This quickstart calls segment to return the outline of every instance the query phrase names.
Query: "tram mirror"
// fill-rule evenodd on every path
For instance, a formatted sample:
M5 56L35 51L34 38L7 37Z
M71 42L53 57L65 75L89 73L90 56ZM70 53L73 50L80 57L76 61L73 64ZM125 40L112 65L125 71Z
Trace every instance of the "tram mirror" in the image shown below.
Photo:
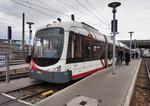
M29 63L30 63L31 59L31 55L29 55L28 57L27 55L26 62Z

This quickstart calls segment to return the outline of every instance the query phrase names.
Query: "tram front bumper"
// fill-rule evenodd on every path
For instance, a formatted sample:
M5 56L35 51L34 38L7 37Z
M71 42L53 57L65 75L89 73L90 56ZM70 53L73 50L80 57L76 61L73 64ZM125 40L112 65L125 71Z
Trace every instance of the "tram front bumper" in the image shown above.
M44 71L34 70L30 70L30 78L32 79L36 79L48 82L53 83L65 83L70 81L71 79L72 81L72 75L71 71L59 72L50 72Z

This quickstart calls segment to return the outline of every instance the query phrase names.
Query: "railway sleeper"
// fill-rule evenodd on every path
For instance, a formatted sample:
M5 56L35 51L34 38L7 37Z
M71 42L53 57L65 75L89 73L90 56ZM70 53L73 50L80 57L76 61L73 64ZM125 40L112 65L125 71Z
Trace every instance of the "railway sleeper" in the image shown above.
M32 94L33 95L26 96L20 99L20 100L24 100L32 97L43 93L49 90L50 89L46 89L46 90Z
M144 86L136 85L136 87L146 90L150 90L150 86Z

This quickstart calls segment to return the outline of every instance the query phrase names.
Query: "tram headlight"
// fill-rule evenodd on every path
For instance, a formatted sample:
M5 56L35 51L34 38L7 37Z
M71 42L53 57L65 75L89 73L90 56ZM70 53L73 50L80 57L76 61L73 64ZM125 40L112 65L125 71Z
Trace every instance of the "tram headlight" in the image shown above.
M61 66L59 66L55 68L52 70L55 72L60 72L61 70Z

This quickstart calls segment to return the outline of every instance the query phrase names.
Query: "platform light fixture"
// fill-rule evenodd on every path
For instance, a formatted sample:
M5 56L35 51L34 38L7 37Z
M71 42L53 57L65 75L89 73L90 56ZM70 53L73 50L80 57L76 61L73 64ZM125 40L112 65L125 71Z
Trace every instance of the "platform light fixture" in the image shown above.
M130 57L132 57L132 34L135 32L131 31L127 33L130 33Z
M32 22L27 22L25 23L29 25L29 55L31 55L31 44L32 34L31 25L35 24Z
M115 19L116 21L115 16L116 11L117 12L116 8L120 6L122 4L119 2L112 2L108 4L108 7L112 8L113 18L113 67L112 74L116 74L115 65L115 38L116 32L114 31L116 31L115 27L116 29L115 24Z

